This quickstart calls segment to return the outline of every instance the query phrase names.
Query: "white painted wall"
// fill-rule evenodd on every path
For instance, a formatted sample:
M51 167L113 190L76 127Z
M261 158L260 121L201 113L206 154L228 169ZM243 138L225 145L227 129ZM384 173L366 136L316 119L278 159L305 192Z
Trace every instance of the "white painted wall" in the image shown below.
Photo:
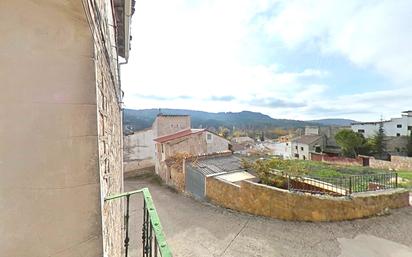
M383 128L385 132L386 136L396 137L397 136L406 136L410 134L410 130L407 128L412 126L412 116L403 115L402 117L398 118L392 118L391 120L383 122ZM375 122L371 123L355 123L351 125L351 129L356 132L360 132L367 138L373 137L377 132L379 130L379 126L380 122ZM364 130L364 132L361 131Z
M274 155L283 157L285 159L290 159L291 157L291 142L273 142L275 143L270 142L266 142L265 141L264 146L270 149L272 154Z
M124 161L132 161L150 159L155 159L155 144L153 140L154 139L153 134L153 130L149 129L135 132L134 134L130 135L124 137Z
M310 155L309 154L310 150L310 146L306 144L296 143L298 142L292 142L291 149L291 158L294 159L306 160L310 159Z

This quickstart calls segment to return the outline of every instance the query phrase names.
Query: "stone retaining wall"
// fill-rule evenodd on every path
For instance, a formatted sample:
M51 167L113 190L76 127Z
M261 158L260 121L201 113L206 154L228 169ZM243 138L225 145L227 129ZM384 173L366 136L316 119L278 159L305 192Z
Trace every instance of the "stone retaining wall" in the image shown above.
M372 157L370 158L369 162L369 166L375 168L385 169L400 170L412 170L412 158L410 157L396 156L391 156L391 161L388 161L378 160Z
M409 206L409 193L407 190L397 189L354 195L351 199L343 197L333 197L309 195L300 193L293 193L286 190L276 188L248 181L241 181L239 185L227 182L218 178L212 177L208 177L206 181L206 196L212 202L224 207L252 214L257 215L286 220L309 221L336 221L357 219L376 215L387 209Z
M144 160L125 161L123 163L123 168L125 173L140 170L145 169L154 168L155 164L154 160L152 159L146 159Z

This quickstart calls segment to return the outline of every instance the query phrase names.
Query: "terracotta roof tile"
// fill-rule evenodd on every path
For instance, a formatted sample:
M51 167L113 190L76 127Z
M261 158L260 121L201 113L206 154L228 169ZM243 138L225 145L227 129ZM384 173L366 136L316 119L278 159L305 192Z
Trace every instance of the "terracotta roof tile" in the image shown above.
M201 133L207 130L205 129L185 129L172 134L166 135L155 139L153 140L159 143L163 143L176 139L187 136Z

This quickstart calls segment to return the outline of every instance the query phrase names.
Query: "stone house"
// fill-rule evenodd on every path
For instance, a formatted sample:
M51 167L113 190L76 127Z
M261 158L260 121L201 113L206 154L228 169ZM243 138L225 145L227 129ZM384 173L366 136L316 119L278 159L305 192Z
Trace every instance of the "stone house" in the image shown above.
M318 135L323 136L323 146L321 150L323 152L329 155L335 156L340 154L341 152L340 146L336 143L335 135L336 137L336 135L340 130L349 128L350 127L340 126L326 126L322 127L316 126L306 126L305 129L305 135Z
M189 129L191 126L191 119L189 115L172 115L158 114L151 127L143 130L137 131L131 134L124 136L124 171L126 172L146 168L153 167L155 164L155 143L154 139L158 137L174 133L184 129Z
M324 137L319 135L304 135L299 137L292 140L291 143L291 158L294 159L306 160L311 158L310 153L311 152L321 152L321 149L323 149L325 144L324 139Z
M185 153L191 156L221 152L230 150L230 142L224 138L205 129L185 129L178 132L153 139L156 143L156 153L155 168L156 172L165 182L169 183L171 178L170 166L168 161L179 153Z
M232 142L238 144L242 144L247 145L247 144L251 145L255 144L255 140L247 136L243 136L239 137L235 137L231 139Z
M128 61L130 44L130 27L134 0L77 0L55 1L1 0L0 5L0 29L2 33L0 43L0 71L1 83L0 106L0 169L2 176L0 183L1 221L0 232L1 256L55 256L75 257L79 256L98 257L104 256L121 257L123 242L122 238L123 208L122 201L105 202L104 198L109 195L123 192L122 153L122 95L119 72L120 65Z

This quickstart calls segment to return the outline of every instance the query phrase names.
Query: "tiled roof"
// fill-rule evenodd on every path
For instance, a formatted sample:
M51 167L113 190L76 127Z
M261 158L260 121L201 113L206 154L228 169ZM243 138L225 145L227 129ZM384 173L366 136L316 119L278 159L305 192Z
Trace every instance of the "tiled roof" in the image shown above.
M318 135L306 135L299 137L291 141L301 144L306 144L308 145L320 139L321 139L322 136Z
M191 163L190 165L195 169L201 173L205 175L209 175L214 174L231 172L235 171L244 170L241 166L240 159L235 156L231 155L229 156L217 157L200 160Z
M205 129L185 129L172 134L166 135L155 139L153 140L159 143L163 143L176 139L184 137L191 135L198 134L203 132L207 130Z

